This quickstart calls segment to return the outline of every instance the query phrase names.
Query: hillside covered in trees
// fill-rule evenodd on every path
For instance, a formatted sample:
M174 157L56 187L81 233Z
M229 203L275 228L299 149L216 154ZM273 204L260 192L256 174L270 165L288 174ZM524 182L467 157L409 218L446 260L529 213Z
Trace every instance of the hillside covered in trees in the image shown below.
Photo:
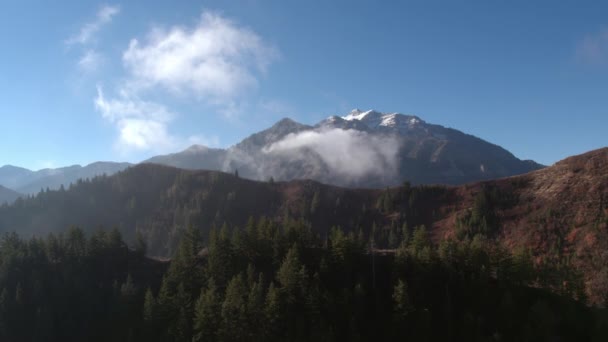
M457 187L403 185L382 190L338 188L311 181L277 182L257 182L239 178L237 172L233 174L205 171L189 171L155 165L139 165L113 176L78 182L66 189L47 191L0 207L0 231L17 232L21 237L44 236L51 232L61 232L73 225L81 227L88 235L100 228L117 229L129 244L139 240L147 245L147 255L169 258L175 255L180 240L188 227L196 227L206 240L213 228L218 229L225 224L236 230L244 229L250 217L264 218L275 224L291 221L304 222L319 238L326 239L333 228L338 227L347 232L374 238L374 247L395 254L404 228L426 227L434 244L439 245L446 241L460 245L466 245L477 239L503 248L510 253L528 253L535 271L551 270L542 282L538 279L530 284L577 298L584 297L588 303L602 307L608 303L608 203L608 175L604 172L608 167L608 148L564 160L551 167L521 176Z
M309 224L289 220L279 223L262 218L250 219L242 230L225 225L204 238L196 228L187 228L171 263L145 258L146 247L141 238L129 247L122 239L120 232L99 230L87 236L79 227L42 238L22 239L14 234L5 234L0 240L0 339L5 341L359 341L405 340L424 341L550 341L554 340L605 341L608 336L607 311L584 306L581 292L577 300L526 285L546 280L533 270L532 261L526 253L512 254L487 240L478 237L466 243L443 242L438 245L433 244L425 227L402 228L395 252L370 251L369 244L374 245L375 236L333 229L323 238Z

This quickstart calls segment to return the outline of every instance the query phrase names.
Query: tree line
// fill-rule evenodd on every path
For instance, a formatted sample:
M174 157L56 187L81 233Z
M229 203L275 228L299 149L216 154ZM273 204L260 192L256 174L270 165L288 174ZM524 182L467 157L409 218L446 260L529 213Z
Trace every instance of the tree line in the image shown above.
M192 225L180 232L179 245L170 262L147 258L145 240L137 238L128 246L118 230L98 230L88 235L78 228L40 238L22 239L12 232L0 238L0 340L12 341L295 341L460 340L478 341L607 340L608 324L606 311L587 307L575 289L561 295L535 287L543 278L526 251L511 253L483 235L450 239L434 245L425 226L395 225L392 241L397 247L379 249L376 243L380 233L333 228L326 234L321 234L308 222L288 218L280 221L263 218L251 219L241 228L226 224L210 229L209 235Z

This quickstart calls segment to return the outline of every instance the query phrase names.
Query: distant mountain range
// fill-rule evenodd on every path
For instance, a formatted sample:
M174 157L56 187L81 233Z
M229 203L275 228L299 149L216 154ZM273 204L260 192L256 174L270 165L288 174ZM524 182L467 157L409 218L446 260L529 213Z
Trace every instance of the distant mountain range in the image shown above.
M53 169L44 169L37 171L32 171L24 168L7 165L0 167L0 185L11 189L19 193L26 194L33 194L37 193L41 190L52 189L59 189L62 185L66 187L70 184L75 182L79 179L86 179L105 174L110 175L123 170L132 165L128 163L102 162L97 162L84 166L77 165Z
M374 111L354 110L344 116L332 116L312 126L298 123L290 119L282 119L270 128L252 135L228 149L216 149L195 145L181 152L153 157L142 163L154 163L188 169L202 169L229 172L238 172L242 177L258 180L274 179L279 180L310 179L333 185L352 187L382 187L398 185L407 180L414 184L449 184L454 185L515 175L542 168L544 166L529 160L520 160L503 148L457 130L427 123L416 116ZM98 162L83 167L78 165L60 168L35 171L8 165L0 168L0 184L19 193L34 194L43 189L58 189L62 184L66 187L80 179L91 178L102 174L111 175L133 165L128 163Z
M399 184L406 180L416 184L460 184L521 174L544 167L538 163L528 160L520 160L503 148L457 130L427 123L416 116L395 113L387 114L372 110L366 111L354 110L345 116L332 116L313 126L304 125L289 119L283 119L267 130L254 134L228 149L214 149L195 145L182 152L148 159L144 163L154 163L189 169L205 169L239 173L243 177L260 180L272 178L278 180L311 179L334 185L353 187L385 187Z
M17 198L21 196L22 195L12 190L7 188L0 185L0 205L7 203L11 203L15 201Z

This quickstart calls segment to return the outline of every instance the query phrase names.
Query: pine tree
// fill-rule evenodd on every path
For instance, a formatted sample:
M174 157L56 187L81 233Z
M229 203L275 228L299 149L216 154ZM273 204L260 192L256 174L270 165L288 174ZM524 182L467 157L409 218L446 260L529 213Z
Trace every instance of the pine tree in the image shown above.
M143 317L144 321L148 322L152 322L155 318L155 311L156 301L153 294L151 289L149 287L146 291L144 298L143 313Z
M283 262L277 272L277 279L281 286L281 290L284 294L288 304L293 304L297 299L297 297L300 293L300 286L302 286L305 279L305 269L302 265L299 259L299 253L297 245L294 244L285 257Z
M158 295L156 309L156 314L158 318L164 321L168 321L174 314L177 307L174 294L175 288L169 280L167 276L164 276L162 282L160 290Z
M249 341L263 341L264 339L262 327L264 320L264 281L263 274L260 273L257 281L253 282L250 289L247 301L247 312L249 332L248 337Z
M123 297L127 297L132 298L137 294L137 290L135 286L132 278L130 274L128 274L127 278L123 284L121 286L120 292Z
M201 294L197 301L195 309L194 328L194 336L193 341L197 342L210 341L216 341L220 323L221 303L214 280L209 278L207 289L201 289Z
M247 307L246 309L248 295L243 276L239 274L232 278L227 287L224 301L221 310L222 323L220 331L221 339L227 341L247 341Z
M407 315L413 311L413 307L408 293L407 282L399 279L397 283L394 288L392 297L394 304L394 312L398 320L403 320Z
M191 340L192 336L192 313L193 311L191 299L189 295L186 291L183 283L180 283L177 288L177 292L174 298L174 311L169 323L168 331L169 335L173 337L176 342L187 341Z
M225 224L219 234L214 230L210 231L209 254L207 259L208 261L208 266L209 276L214 278L218 287L225 287L232 273L232 248L230 240L228 237L228 230Z
M266 320L264 336L268 338L268 340L282 340L281 336L284 329L284 307L282 298L279 289L275 287L274 283L271 283L267 292L264 309Z
M71 227L67 233L67 255L72 259L79 259L85 256L86 252L86 239L83 230L77 227Z

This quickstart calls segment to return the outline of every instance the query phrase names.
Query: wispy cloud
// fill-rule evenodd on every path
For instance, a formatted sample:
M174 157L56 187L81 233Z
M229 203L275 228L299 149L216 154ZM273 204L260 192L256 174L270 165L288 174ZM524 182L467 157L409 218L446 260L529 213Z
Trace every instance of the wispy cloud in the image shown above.
M200 135L196 135L184 138L169 133L169 125L177 115L161 104L140 99L136 95L123 91L116 98L106 99L102 86L98 86L95 101L95 107L107 121L115 125L118 132L118 139L114 147L122 154L128 154L134 151L151 151L159 153L171 152L194 144L204 144L211 147L219 145L219 139L215 136L210 138Z
M150 150L166 150L190 143L203 143L219 146L219 139L198 136L183 138L170 134L168 128L176 114L158 102L158 94L154 101L144 100L151 91L186 98L191 97L215 109L217 113L227 118L235 118L242 110L242 99L249 91L257 86L257 79L278 56L277 49L267 43L256 33L214 12L203 12L198 23L192 27L177 26L169 29L155 28L143 40L132 39L122 58L126 75L119 87L118 96L107 99L100 87L95 102L96 108L106 120L116 125L119 132L118 145L125 149Z
M94 20L85 24L80 30L77 34L72 36L66 40L66 44L70 45L79 44L84 45L91 42L94 38L94 37L103 26L111 22L114 16L120 13L120 6L104 5L98 11Z
M77 62L77 66L80 71L86 74L89 74L98 71L104 60L102 54L94 49L96 41L96 35L105 25L109 24L116 15L120 13L120 6L103 5L98 11L94 20L83 25L78 33L68 38L64 43L69 47L76 45L80 47L81 55Z
M103 58L100 53L99 53L94 50L87 50L81 57L78 62L78 66L82 71L87 72L93 72L98 70L103 61Z
M608 28L604 28L593 34L589 34L580 41L577 47L577 56L586 62L594 64L608 64Z
M116 125L119 133L119 137L117 143L117 147L121 152L126 153L132 150L147 150L152 149L158 151L164 151L169 150L176 145L176 139L169 134L167 128L167 124L174 118L174 114L163 106L155 103L144 101L124 93L118 97L113 99L107 99L104 95L103 89L98 85L97 92L97 96L95 100L95 107L101 114L103 118Z

